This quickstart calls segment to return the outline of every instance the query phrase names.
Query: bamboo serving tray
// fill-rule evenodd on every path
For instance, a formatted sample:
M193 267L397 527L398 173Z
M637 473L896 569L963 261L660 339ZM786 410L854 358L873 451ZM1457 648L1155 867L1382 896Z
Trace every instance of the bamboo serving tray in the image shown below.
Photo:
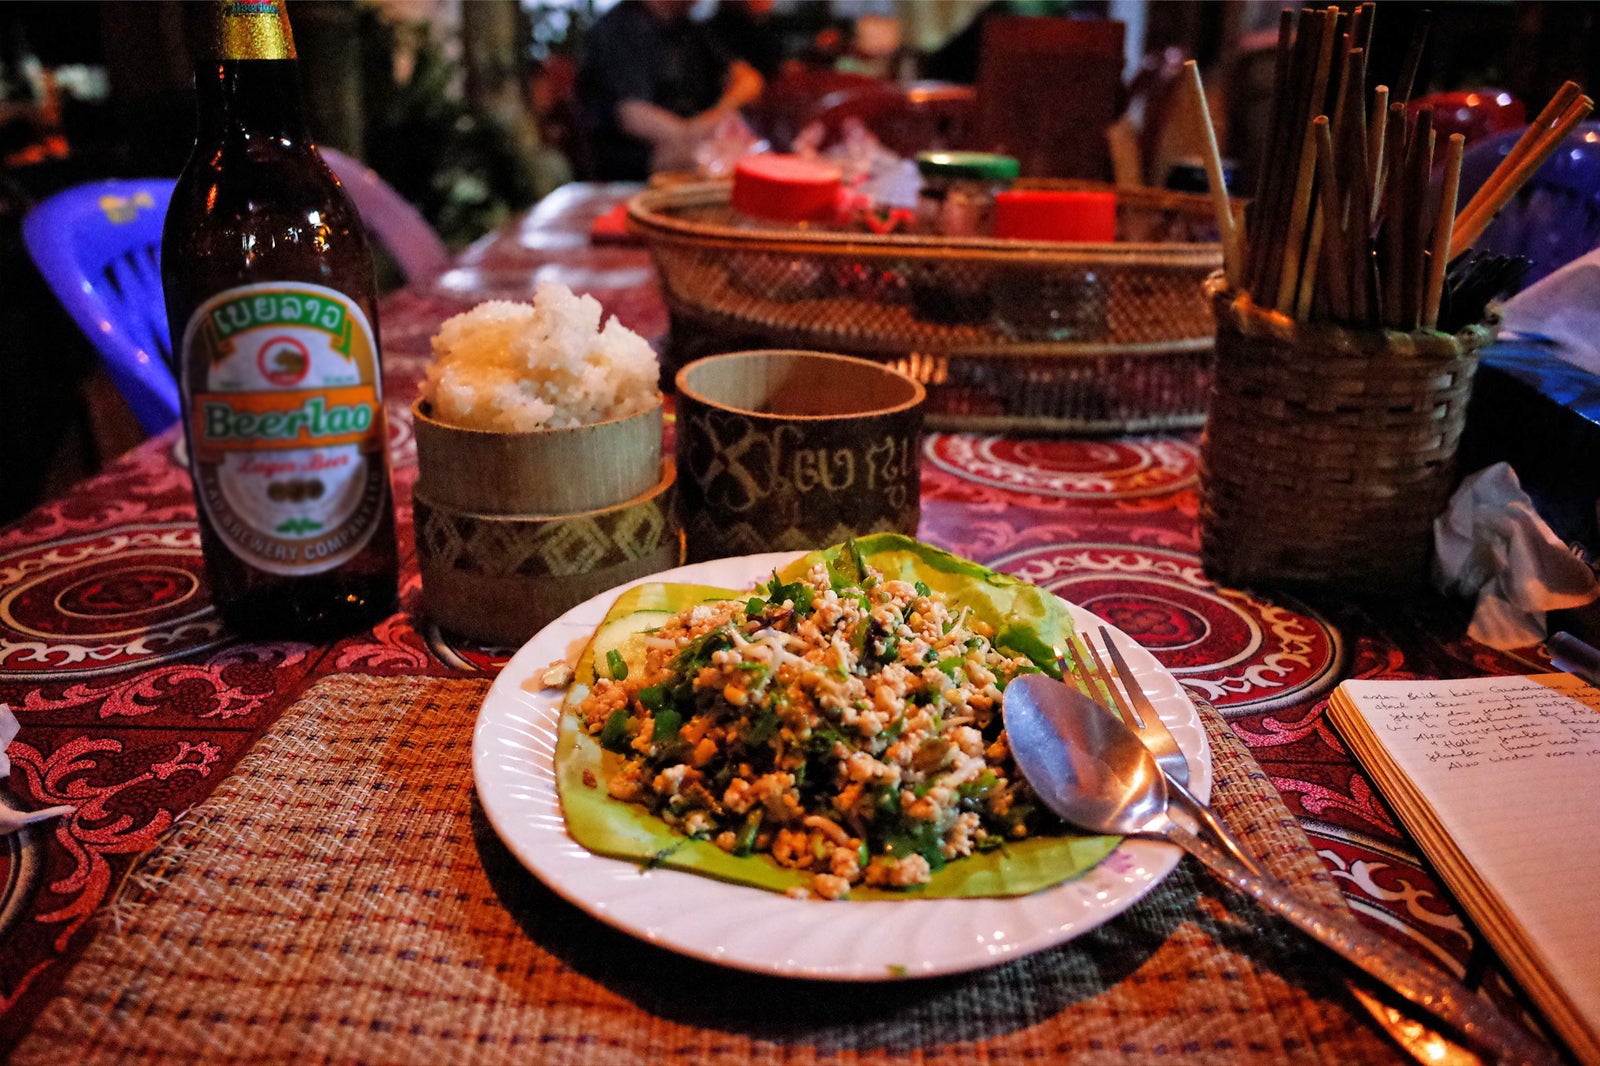
M673 322L672 361L680 365L704 355L751 348L784 347L850 354L888 362L928 387L927 422L934 428L1123 432L1198 426L1203 421L1216 323L1201 284L1222 263L1221 245L1203 238L1213 223L1208 198L1141 189L1119 190L1117 243L1066 244L754 227L740 222L729 208L726 183L703 183L648 190L629 202L629 225L652 249ZM1101 188L1087 183L1035 182L1028 187Z

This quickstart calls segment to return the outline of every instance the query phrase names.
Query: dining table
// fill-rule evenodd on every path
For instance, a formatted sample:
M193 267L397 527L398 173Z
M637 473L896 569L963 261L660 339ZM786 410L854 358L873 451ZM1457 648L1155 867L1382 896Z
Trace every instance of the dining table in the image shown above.
M381 299L380 329L401 565L399 610L367 630L328 641L244 639L225 628L211 604L181 434L175 425L0 531L0 699L20 721L0 802L20 811L63 804L72 812L0 839L0 1055L16 1062L193 1061L907 1062L1404 1061L1352 998L1328 957L1184 859L1159 887L1114 918L1059 945L963 973L830 982L722 967L618 930L546 886L503 844L473 790L473 724L491 683L515 649L480 645L442 630L425 616L411 518L416 459L411 410L441 322L488 299L529 300L540 282L563 282L666 352L672 323L648 249L593 228L638 186L574 182L464 249L439 276L414 280ZM1542 647L1498 652L1466 636L1472 605L1429 592L1396 598L1224 587L1209 579L1199 557L1199 431L1095 436L936 429L922 435L920 539L1043 587L1137 640L1204 710L1217 810L1272 872L1538 1025L1493 953L1327 720L1327 697L1345 679L1452 678L1550 670ZM797 937L851 907L900 904L797 901Z

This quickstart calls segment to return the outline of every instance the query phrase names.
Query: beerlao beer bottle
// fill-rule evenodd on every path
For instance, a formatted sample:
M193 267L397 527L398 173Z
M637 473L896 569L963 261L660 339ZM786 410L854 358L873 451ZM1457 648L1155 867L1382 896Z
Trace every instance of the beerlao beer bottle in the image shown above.
M210 53L197 67L199 133L193 154L179 180L164 224L162 274L171 335L178 349L187 444L205 560L217 608L228 625L240 631L280 637L323 635L360 628L394 610L397 591L397 555L388 463L371 254L356 210L311 143L301 112L294 43L282 0L221 0L216 4Z

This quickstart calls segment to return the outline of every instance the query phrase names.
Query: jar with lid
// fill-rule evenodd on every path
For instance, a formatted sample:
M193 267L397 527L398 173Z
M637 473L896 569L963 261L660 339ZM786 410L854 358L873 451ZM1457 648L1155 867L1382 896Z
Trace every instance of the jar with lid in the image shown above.
M1053 261L1005 267L996 271L992 300L995 327L1011 341L1019 343L1100 343L1109 337L1107 281L1094 254L1060 258ZM1083 245L1112 243L1117 237L1117 202L1115 192L1095 190L1021 190L999 193L996 201L995 236L1003 239Z
M1019 175L1019 163L1015 158L990 152L920 152L915 160L922 180L918 199L916 228L920 233L954 237L988 236L992 232L994 196L1010 187Z
M921 178L914 228L918 234L958 238L991 236L995 196L1009 187L1020 171L1016 158L989 153L940 151L919 153L916 162ZM953 326L982 325L990 316L990 268L970 259L941 257L907 263L906 276L914 315L924 322Z
M731 197L734 224L742 228L781 230L827 226L834 222L843 188L841 168L832 164L780 153L744 156L735 167ZM826 279L820 259L788 251L764 250L739 251L726 257L730 284L753 296L785 303L818 295Z

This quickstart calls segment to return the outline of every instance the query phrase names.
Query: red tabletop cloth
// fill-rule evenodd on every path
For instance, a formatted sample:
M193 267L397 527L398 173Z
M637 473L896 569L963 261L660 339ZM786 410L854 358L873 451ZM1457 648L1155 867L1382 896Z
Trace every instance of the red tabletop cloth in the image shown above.
M245 641L225 631L210 607L189 483L175 428L137 448L103 472L0 532L0 695L23 723L0 801L22 808L72 803L76 814L0 840L0 1055L103 924L92 919L114 910L119 878L184 810L212 791L256 738L315 678L338 672L444 675L494 672L506 653L453 639L416 615L420 587L409 517L416 456L408 411L440 321L487 298L528 299L539 282L553 279L595 296L626 325L660 344L670 324L646 250L592 244L591 226L631 190L622 186L576 185L557 190L529 214L470 247L444 275L393 294L382 303L381 323L402 558L402 611L369 631L328 644ZM1501 654L1465 638L1466 610L1432 597L1389 603L1252 594L1208 582L1197 557L1196 443L1192 436L1085 439L933 433L923 448L923 539L1040 584L1102 616L1145 645L1195 694L1214 702L1281 791L1365 922L1475 983L1496 972L1489 954L1326 722L1325 696L1349 677L1452 677L1549 669L1539 653Z

